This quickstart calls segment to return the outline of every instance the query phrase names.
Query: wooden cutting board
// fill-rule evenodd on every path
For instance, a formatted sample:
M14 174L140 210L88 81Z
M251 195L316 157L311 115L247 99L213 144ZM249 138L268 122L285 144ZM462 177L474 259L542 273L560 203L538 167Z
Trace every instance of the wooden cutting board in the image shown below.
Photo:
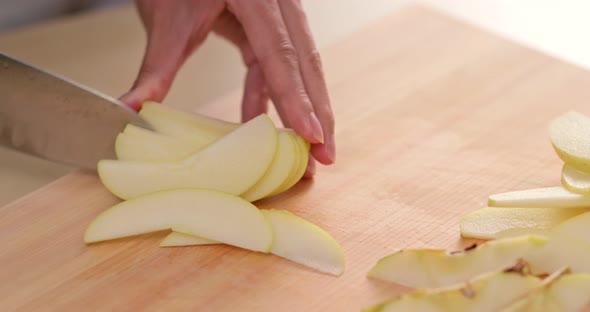
M42 310L77 311L357 311L362 307L401 293L405 288L367 279L364 275L379 258L401 248L426 246L456 249L471 243L460 239L458 225L462 215L485 205L488 195L496 192L560 184L560 163L548 142L547 125L550 119L569 108L590 114L590 73L499 38L423 8L410 6L324 51L323 56L337 121L337 165L318 168L317 179L303 181L287 193L259 203L260 208L287 209L323 227L341 243L346 255L347 270L340 278L321 274L275 256L250 252L227 246L159 248L158 243L167 233L159 233L88 246L83 244L82 235L89 222L98 214L119 201L103 188L95 175L81 172L74 173L0 210L0 311L38 311ZM233 93L203 108L199 112L233 120L237 119L240 91Z

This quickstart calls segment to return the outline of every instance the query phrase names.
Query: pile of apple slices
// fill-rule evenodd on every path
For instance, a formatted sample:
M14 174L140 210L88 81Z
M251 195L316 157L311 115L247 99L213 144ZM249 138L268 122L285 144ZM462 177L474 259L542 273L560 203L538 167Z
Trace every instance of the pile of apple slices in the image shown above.
M563 163L561 186L514 191L489 196L487 207L469 213L461 220L460 229L462 237L481 239L488 241L459 252L450 252L440 249L412 249L402 250L380 259L368 273L369 277L411 287L416 290L366 309L370 311L582 311L583 307L590 311L590 118L575 112L568 112L554 119L550 126L550 137L554 148ZM513 269L507 272L503 269L524 261L528 272L519 271L515 276Z
M85 243L92 243L166 230L172 231L161 243L162 247L198 245L225 244L257 252L273 254L328 274L341 275L344 270L344 254L339 244L323 229L287 211L258 209L252 202L287 191L301 179L306 168L309 155L309 143L289 129L277 129L269 117L263 114L243 124L235 124L196 114L190 114L157 104L145 103L139 114L153 126L154 131L130 125L117 137L116 145L117 160L101 160L98 164L98 174L105 187L124 201L103 212L92 221L84 235Z

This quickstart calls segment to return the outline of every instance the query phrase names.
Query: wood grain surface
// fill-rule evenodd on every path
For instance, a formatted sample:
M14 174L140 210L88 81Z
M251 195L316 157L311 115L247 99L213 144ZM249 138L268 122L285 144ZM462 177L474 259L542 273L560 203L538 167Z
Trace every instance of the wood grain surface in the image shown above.
M456 249L471 242L460 239L458 225L462 215L483 206L490 193L560 184L560 163L549 145L547 126L550 119L569 108L589 114L590 73L509 42L420 7L408 7L322 52L337 122L337 160L334 166L318 168L316 179L302 181L288 193L258 203L259 208L287 209L323 227L343 245L347 262L346 272L340 278L321 274L275 256L250 252L227 246L159 248L158 243L167 233L158 233L87 246L81 241L85 228L96 215L118 201L103 188L95 175L81 172L71 174L36 192L0 209L0 311L354 311L405 291L402 287L367 279L364 275L379 258L401 248L426 246ZM238 119L240 90L199 109L204 113L234 121Z

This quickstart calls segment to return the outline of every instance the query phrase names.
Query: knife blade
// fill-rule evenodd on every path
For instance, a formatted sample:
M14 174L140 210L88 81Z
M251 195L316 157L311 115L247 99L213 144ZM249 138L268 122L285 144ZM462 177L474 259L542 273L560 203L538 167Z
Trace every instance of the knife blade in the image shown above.
M144 128L151 129L150 125L134 111L118 100L64 77L39 68L0 52L0 144L37 157L60 163L93 170L100 159L115 159L114 143L118 134L130 123Z

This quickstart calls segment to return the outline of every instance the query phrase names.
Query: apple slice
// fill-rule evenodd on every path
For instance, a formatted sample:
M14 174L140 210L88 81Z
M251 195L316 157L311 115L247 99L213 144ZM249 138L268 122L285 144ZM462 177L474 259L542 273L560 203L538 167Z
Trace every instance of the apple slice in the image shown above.
M574 111L569 111L559 116L552 121L549 127L549 133L552 144L558 156L567 164L581 171L590 172L590 136L587 135L590 133L590 119L584 115Z
M277 143L277 132L271 119L265 115L261 115L246 123L236 130L183 161L167 163L154 163L111 160L101 160L98 164L98 173L103 184L115 195L123 199L128 199L158 191L185 188L198 188L216 190L235 195L242 194L260 180L267 170L275 155Z
M586 173L578 170L564 163L562 170L562 183L565 188L574 193L586 195L590 195L590 173Z
M273 237L271 225L259 209L239 197L211 190L173 190L154 193L120 203L105 211L95 218L85 232L84 239L85 243L91 243L148 233L170 229L224 243L230 245L255 251L268 252L272 246Z
M590 243L572 236L555 232L545 235L547 242L544 247L536 250L531 250L524 258L530 265L531 269L534 274L545 274L554 272L565 266L569 267L573 272L580 273L590 273L590 247Z
M418 289L362 310L366 312L375 312L398 311L402 312L411 311L433 312L454 311L494 312L512 302L541 284L541 280L522 271L507 270L506 271L487 273L467 282L443 288L431 289Z
M571 208L590 207L590 196L586 196L569 191L561 186L556 187L551 187L514 191L491 195L488 199L488 207L509 207L532 208Z
M296 154L296 143L290 134L283 132L278 132L278 144L276 154L269 168L263 177L252 187L240 196L243 198L252 202L264 198L279 187L288 179L290 171L294 166Z
M170 247L185 246L208 245L219 244L219 242L204 238L192 235L179 232L175 232L173 231L164 238L160 243L160 247Z
M571 236L590 243L590 211L576 216L561 223L554 228L552 232Z
M412 249L402 250L380 259L377 263L368 273L369 277L391 282L410 287L429 288L444 287L467 281L487 272L496 271L513 265L516 261L534 250L543 248L547 241L546 237L530 235L491 241L486 242L480 245L461 252L450 253L440 249Z
M334 238L321 228L287 211L281 210L261 210L273 228L273 234L274 240L270 253L284 258L322 272L338 276L343 273L345 266L345 260L343 252L340 246ZM203 245L203 239L199 237L193 237L173 232L167 236L161 245L172 246Z
M269 195L270 196L278 194L290 189L302 178L307 168L308 163L309 159L310 143L305 140L301 137L297 135L294 131L290 131L293 137L296 141L298 148L297 147L298 159L297 166L292 174L287 181L282 185Z
M345 259L343 251L337 241L329 234L318 226L287 211L281 210L262 210L263 213L270 222L273 229L274 239L272 247L270 252L276 255L322 272L338 276L342 274L345 268Z
M569 208L565 209L555 208L503 208L487 207L472 212L464 216L460 225L460 229L462 237L485 239L492 239L500 232L510 229L517 228L521 229L548 230L568 219L583 213L590 211L590 208Z
M504 312L548 311L565 312L573 312L588 311L590 308L590 274L561 274L554 277L549 277L540 285L530 291L521 299L511 304L500 311Z
M147 102L143 104L139 114L147 121L158 131L162 133L174 136L183 136L191 132L198 131L202 136L221 137L237 129L241 124L237 123L233 123L195 113L191 113L163 105L151 102Z
M115 151L118 160L129 161L156 162L171 162L183 160L207 146L207 143L186 139L176 138L139 128L129 124L126 128L135 130L129 131L125 131L117 136L115 144Z

